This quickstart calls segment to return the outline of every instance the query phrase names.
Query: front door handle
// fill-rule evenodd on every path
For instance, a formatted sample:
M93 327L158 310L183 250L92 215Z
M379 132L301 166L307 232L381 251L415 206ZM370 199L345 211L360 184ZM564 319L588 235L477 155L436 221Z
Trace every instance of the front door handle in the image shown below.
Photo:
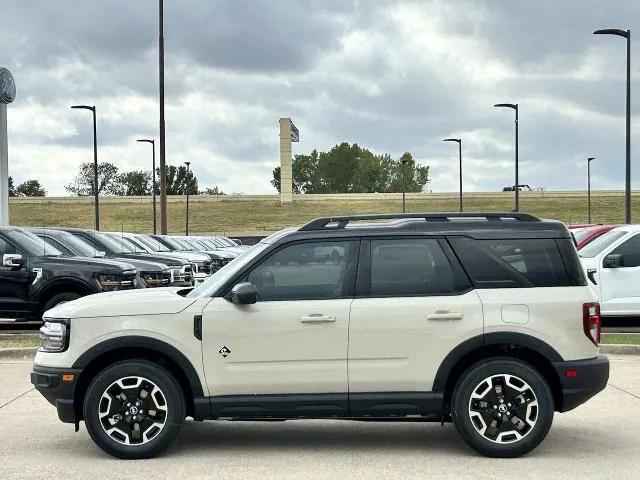
M336 315L311 314L307 316L300 317L301 323L308 324L315 324L336 323Z
M459 320L463 320L463 314L459 312L439 311L434 312L436 313L428 313L426 316L427 320L438 320L442 321Z

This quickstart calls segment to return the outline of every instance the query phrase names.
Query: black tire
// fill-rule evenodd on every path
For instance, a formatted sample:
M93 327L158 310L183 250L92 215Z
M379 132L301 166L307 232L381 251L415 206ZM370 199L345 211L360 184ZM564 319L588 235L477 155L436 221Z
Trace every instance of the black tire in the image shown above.
M74 292L62 292L64 293L59 293L51 297L44 305L42 312L43 313L52 308L60 304L80 298L82 295L78 293Z
M153 457L165 450L176 437L185 418L185 402L181 388L173 376L165 369L151 362L144 360L126 360L114 364L99 373L89 386L84 399L83 413L86 427L91 437L98 446L107 453L113 456L124 459L140 459ZM101 408L105 411L103 393L117 381L128 377L137 377L153 383L158 387L162 394L166 409L164 416L164 424L157 434L145 443L134 445L125 445L109 434L102 423L108 415L101 420L99 412ZM127 399L118 404L114 403L113 409L121 408L127 411L129 401L133 401L131 391L127 391ZM124 425L123 430L127 427L131 428L128 439L129 443L134 439L133 424L118 423L116 426ZM144 409L148 405L150 411L155 407L151 404L144 403L139 407ZM151 417L147 416L147 420L140 420L139 425L147 428L143 421L147 421ZM129 413L123 413L123 423ZM146 399L151 402L151 394ZM113 398L113 402L119 401ZM121 435L116 432L116 436Z
M522 361L506 357L489 359L475 364L462 374L455 387L452 398L452 417L457 430L467 444L478 452L490 457L512 458L526 454L538 446L546 436L552 424L554 412L554 403L551 390L543 376L530 365ZM505 379L502 375L509 375L517 378L509 379L509 383L527 389L523 397L528 397L526 403L516 406L522 400L516 398L520 393L510 385L501 387ZM477 395L486 395L479 399L471 399L475 391ZM518 424L519 417L523 417L526 423ZM504 391L504 396L496 395L499 390ZM482 382L490 378L494 378L488 383ZM498 413L503 409L507 409L505 413ZM517 429L516 423L523 429ZM519 384L518 380L528 385Z

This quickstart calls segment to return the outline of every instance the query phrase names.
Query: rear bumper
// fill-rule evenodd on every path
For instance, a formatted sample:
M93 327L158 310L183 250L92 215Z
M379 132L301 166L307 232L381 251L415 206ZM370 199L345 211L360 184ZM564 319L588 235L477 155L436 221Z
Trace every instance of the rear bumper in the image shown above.
M34 365L33 370L30 375L31 382L34 386L50 403L56 407L59 419L63 422L68 423L76 423L80 419L75 407L75 391L77 382L82 370L80 369L46 367ZM63 380L63 375L73 375L73 380Z
M562 389L562 402L558 409L562 413L573 409L585 402L605 388L609 377L609 361L606 356L601 355L594 358L585 360L573 361L555 362L553 365L558 375ZM573 376L568 376L570 370Z

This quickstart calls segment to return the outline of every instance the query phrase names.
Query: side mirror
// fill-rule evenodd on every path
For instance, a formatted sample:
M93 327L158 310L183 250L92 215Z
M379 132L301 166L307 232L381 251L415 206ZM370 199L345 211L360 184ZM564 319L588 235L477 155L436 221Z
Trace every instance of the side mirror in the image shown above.
M624 258L623 254L609 254L604 258L604 262L603 266L606 268L617 268L624 267Z
M6 267L14 268L18 268L24 265L25 261L21 254L4 254L2 258L2 265Z
M235 285L232 289L231 294L231 300L233 303L238 305L255 304L257 300L257 293L255 288L253 284L249 282L244 282Z
M96 251L95 253L95 257L98 258L104 258L106 256L106 252L102 251Z

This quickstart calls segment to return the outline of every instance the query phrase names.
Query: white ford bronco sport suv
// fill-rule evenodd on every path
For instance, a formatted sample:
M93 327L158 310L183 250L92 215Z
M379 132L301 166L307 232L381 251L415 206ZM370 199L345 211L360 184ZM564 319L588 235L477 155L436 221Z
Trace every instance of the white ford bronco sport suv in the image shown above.
M463 439L475 450L493 457L514 457L532 451L548 433L554 414L575 408L606 387L610 368L607 358L599 355L600 313L595 294L587 284L569 232L564 224L519 213L428 213L320 218L296 229L286 229L263 240L194 289L171 288L95 294L48 310L30 381L57 409L59 419L76 425L83 419L91 437L106 453L123 458L148 458L169 446L185 418L226 420L325 419L453 422Z

